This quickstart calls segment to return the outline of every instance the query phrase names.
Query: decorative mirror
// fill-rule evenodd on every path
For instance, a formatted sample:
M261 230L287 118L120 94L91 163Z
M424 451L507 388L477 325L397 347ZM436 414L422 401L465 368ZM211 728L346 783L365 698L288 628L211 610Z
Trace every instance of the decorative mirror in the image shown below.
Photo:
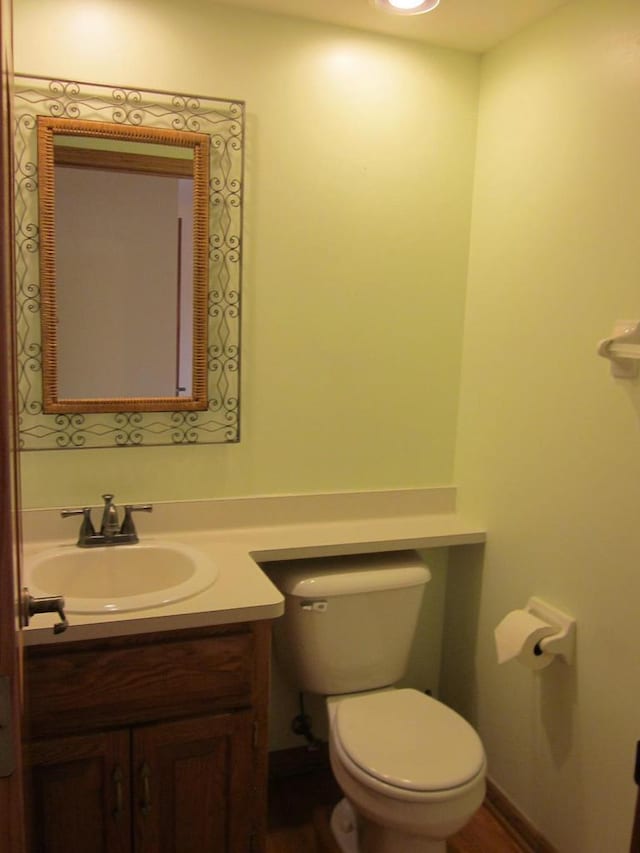
M20 441L22 449L41 449L238 441L239 318L244 104L239 102L20 76L16 88L16 241Z

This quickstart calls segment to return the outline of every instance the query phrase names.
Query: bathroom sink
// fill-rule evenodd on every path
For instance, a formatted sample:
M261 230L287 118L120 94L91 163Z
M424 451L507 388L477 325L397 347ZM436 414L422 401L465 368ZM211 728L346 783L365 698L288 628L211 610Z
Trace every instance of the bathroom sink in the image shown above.
M67 613L111 613L163 606L195 595L213 584L218 576L217 568L204 553L184 544L156 540L136 544L83 549L72 546L59 546L40 553L26 563L26 581L32 597L64 595Z

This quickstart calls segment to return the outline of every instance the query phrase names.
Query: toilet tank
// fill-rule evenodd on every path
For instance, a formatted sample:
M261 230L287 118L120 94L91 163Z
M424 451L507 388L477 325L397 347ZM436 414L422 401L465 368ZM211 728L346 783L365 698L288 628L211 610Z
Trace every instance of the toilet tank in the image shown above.
M288 561L264 564L264 569L285 597L285 615L274 622L274 644L276 656L290 682L300 690L323 695L333 695L381 688L396 683L405 672L425 586L432 575L415 550L375 554Z

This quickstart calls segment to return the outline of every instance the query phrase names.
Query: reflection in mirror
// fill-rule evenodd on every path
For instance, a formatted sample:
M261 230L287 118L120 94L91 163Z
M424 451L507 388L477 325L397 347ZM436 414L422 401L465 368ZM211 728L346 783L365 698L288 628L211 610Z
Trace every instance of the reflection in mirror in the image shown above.
M50 412L202 409L206 407L206 341L207 247L194 240L194 221L207 223L207 191L208 138L202 134L120 126L112 124L40 117L38 121L42 258L44 372L44 410Z
M58 387L60 398L187 397L192 395L193 263L193 151L179 147L163 146L152 153L144 150L152 145L122 141L113 150L97 144L111 140L54 135L56 291L58 324Z
M15 99L16 285L19 441L23 450L235 442L239 440L240 305L245 105L240 101L16 74ZM154 200L151 206L139 207L149 194ZM38 144L40 122L45 141ZM118 204L117 215L105 215ZM155 193L167 196L162 205Z

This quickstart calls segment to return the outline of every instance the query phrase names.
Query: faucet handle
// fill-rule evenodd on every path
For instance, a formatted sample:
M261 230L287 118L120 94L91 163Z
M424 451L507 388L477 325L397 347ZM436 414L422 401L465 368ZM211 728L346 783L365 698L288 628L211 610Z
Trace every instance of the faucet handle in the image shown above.
M125 505L125 510L128 510L130 512L142 511L147 512L153 512L153 505L149 504L137 504L135 505Z
M120 529L120 534L125 534L131 537L132 541L137 542L138 540L137 533L132 516L132 512L152 512L154 507L150 504L141 504L133 505L129 504L124 506L124 516L121 528Z
M82 546L85 544L88 537L95 536L95 531L91 516L91 508L87 507L77 509L63 509L60 515L64 518L81 515L84 517L80 527L78 539L78 545Z

